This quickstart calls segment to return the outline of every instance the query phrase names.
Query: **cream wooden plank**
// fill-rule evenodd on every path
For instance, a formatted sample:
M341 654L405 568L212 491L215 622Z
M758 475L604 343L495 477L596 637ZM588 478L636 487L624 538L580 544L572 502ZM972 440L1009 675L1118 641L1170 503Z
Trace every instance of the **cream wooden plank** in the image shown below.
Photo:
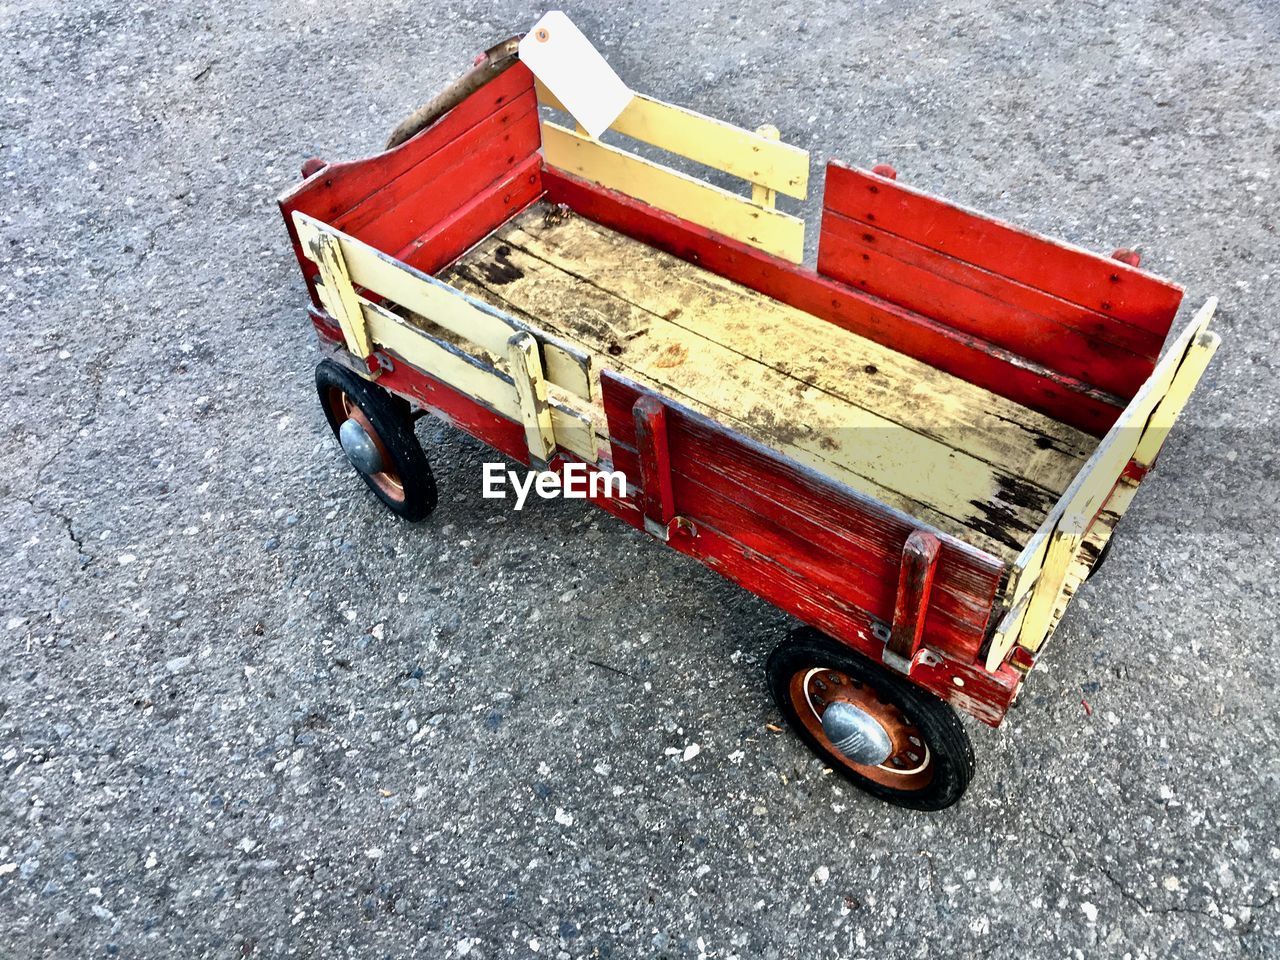
M993 672L997 671L1016 642L1021 630L1032 593L1026 592L1016 605L1005 614L992 634L985 662L986 670Z
M548 163L575 175L613 189L780 257L799 263L803 256L804 224L800 219L781 212L762 208L742 197L548 122L542 122L543 152Z
M522 332L513 335L508 342L508 369L514 381L522 421L528 442L531 457L545 464L554 452L555 442L546 387L536 342L530 333Z
M322 236L336 238L350 281L357 286L373 291L409 310L430 318L434 322L497 356L505 356L507 340L515 333L527 329L542 344L546 375L550 381L584 399L591 397L590 359L584 354L564 344L548 340L545 335L501 313L487 303L471 300L441 281L398 261L393 257L304 214L295 212L294 220L303 250L314 259L313 244Z
M325 286L331 293L325 305L339 323L348 350L361 359L366 359L371 353L369 338L357 296L337 238L331 235L321 233L313 237L307 248L318 266Z
M1156 407L1168 392L1194 341L1204 333L1216 309L1217 298L1210 298L1180 333L1164 354L1147 380L1135 395L1031 539L1015 563L1005 590L1006 603L1016 599L1036 581L1045 557L1049 540L1060 518L1070 512L1092 516L1108 496L1136 450L1148 421ZM1193 382L1186 385L1188 394L1194 386Z
M1046 639L1052 637L1070 602L1081 585L1085 582L1102 551L1113 535L1117 524L1128 508L1137 489L1135 483L1121 482L1089 529L1073 561L1070 565L1051 617ZM1032 593L1030 590L1024 592L1012 609L1003 617L993 632L985 661L987 670L995 671L1005 659L1019 636Z
M687 109L635 93L632 101L609 129L767 188L803 200L808 195L809 153L798 147L780 142L779 137L746 130ZM567 113L551 92L538 82L537 91L539 103Z
M1193 342L1184 361L1179 367L1167 392L1152 414L1135 451L1133 459L1142 467L1150 467L1164 443L1173 425L1185 406L1221 342L1221 338L1216 332L1205 330Z
M776 205L777 191L764 183L752 182L752 199L754 203L766 208L774 208ZM770 124L766 124L756 129L756 134L770 141L779 141L781 135L778 128Z
M500 230L500 239L647 310L770 367L1003 469L1057 496L1066 489L1097 444L1097 439L897 352L580 217L550 220L534 207Z
M493 237L457 266L450 280L481 296L491 296L576 343L595 344L607 364L673 395L694 400L692 405L727 423L742 424L745 434L943 529L1006 557L1016 553L1015 540L997 546L987 533L1015 523L1031 531L1054 499L995 467L784 374L651 313ZM500 250L508 268L500 285L486 279L494 273L487 260ZM1019 489L1020 497L1005 503L1001 498L1010 489Z
M382 306L360 297L360 304L371 340L416 367L508 418L522 423L522 408L515 383L506 374L487 365L450 344L432 338ZM552 436L560 446L589 462L596 462L597 444L590 417L552 398L548 401ZM326 302L331 293L322 286L321 295Z
M1036 583L1031 592L1027 608L1018 637L1018 644L1034 651L1038 649L1046 638L1057 602L1088 527L1088 520L1080 513L1070 513L1060 520L1050 539L1044 563Z

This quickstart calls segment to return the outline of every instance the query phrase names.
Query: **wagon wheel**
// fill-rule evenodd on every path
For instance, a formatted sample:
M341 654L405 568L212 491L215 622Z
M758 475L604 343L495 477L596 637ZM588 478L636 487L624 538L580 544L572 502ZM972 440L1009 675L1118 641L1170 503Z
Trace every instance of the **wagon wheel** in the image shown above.
M800 628L772 652L766 668L770 690L790 726L822 760L856 786L891 804L921 810L939 810L958 802L975 773L975 761L970 741L954 712L943 701L812 628Z
M433 473L414 434L407 403L329 359L317 365L315 377L320 401L330 426L351 463L370 488L391 511L408 521L421 521L437 507L437 491Z

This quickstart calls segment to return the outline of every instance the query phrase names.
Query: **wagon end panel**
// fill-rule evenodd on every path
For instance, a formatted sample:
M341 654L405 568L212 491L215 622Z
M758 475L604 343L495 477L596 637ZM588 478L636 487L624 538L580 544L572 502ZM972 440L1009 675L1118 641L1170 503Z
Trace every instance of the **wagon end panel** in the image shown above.
M278 201L315 304L321 306L313 285L314 272L300 245L294 225L294 212L306 214L430 274L436 272L542 194L539 127L532 74L518 63L476 91L432 125L397 147L364 159L323 165Z
M1151 374L1181 301L1182 288L1123 262L1055 241L962 208L878 174L832 162L827 169L818 257L818 272L930 320L975 343L1017 357L1109 402L1112 409L1107 428ZM1049 408L1041 412L1066 420L1072 411ZM1001 385L982 383L998 393Z
M903 672L945 700L991 724L999 723L1016 692L1019 675L1002 665L993 673L986 672L979 655L1006 564L822 476L610 371L602 371L600 383L615 468L624 473L648 531L754 593L874 659Z

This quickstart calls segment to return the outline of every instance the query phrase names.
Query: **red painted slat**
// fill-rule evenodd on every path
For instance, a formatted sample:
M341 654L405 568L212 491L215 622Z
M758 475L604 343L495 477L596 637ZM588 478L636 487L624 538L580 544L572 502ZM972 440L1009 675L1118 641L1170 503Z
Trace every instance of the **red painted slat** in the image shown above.
M464 135L473 127L519 98L533 97L533 77L525 66L516 64L477 91L435 123L395 149L357 160L332 163L283 194L278 201L298 260L306 278L313 305L319 309L320 302L310 279L314 271L301 250L292 221L292 213L298 210L331 225L343 214L394 179ZM459 205L471 198L461 197Z
M766 557L833 597L857 607L887 626L892 619L896 571L882 568L877 556L851 554L846 543L801 515L784 516L780 510L755 511L741 500L741 489L719 479L719 489L701 485L677 470L673 472L673 493L679 515L728 532L744 547ZM944 591L936 591L928 615L925 643L958 657L975 659L984 639L986 617L979 617L970 604ZM634 450L616 442L612 446L614 466L633 480L639 467ZM978 623L966 622L977 617Z
M357 229L349 229L344 217L336 226L378 249L394 254L456 212L492 184L507 177L511 171L525 163L541 146L535 111L531 111L487 137L480 138L478 129L469 132L441 150L422 165L430 168L414 192ZM484 237L476 236L475 243Z
M490 155L501 154L491 148L499 141L506 143L510 167L528 157L539 146L535 96L530 90L472 127L341 215L334 225L352 235L362 237L371 224L383 218L402 215L406 205L415 205L425 189L440 196L454 208L473 198L463 185L454 185L450 178L456 175L454 168L464 161L469 163L476 151L484 147L490 148ZM497 179L497 171L489 180Z
M1040 325L1050 321L1092 342L1102 341L1134 355L1148 359L1159 358L1164 338L1062 299L903 238L874 225L858 222L827 208L823 213L818 255L820 273L828 274L821 265L825 256L831 253L823 239L828 232L837 233L846 244L856 245L858 255L879 252L882 256L933 274L938 280L975 291ZM910 297L914 291L893 288L892 276L881 278L878 269L859 268L859 272L867 276L868 285L879 282L890 295L875 294L896 303L894 296ZM948 319L945 314L934 319ZM933 317L926 309L919 310Z
M498 227L536 201L542 194L541 171L541 156L533 155L514 169L507 177L480 193L468 203L444 219L396 253L397 258L423 272L434 274L453 261Z
M1122 396L1132 396L1151 373L1162 341L1129 325L1109 323L1130 333L1124 346L1073 327L1071 322L1090 322L1087 311L908 242L826 210L819 242L818 272L961 331L972 334L1058 372ZM1001 298L1041 301L1040 307L1061 306L1060 319L1052 319ZM1146 356L1134 352L1133 346L1147 352Z
M331 224L340 216L399 176L465 134L471 128L522 96L529 96L533 88L532 74L522 64L517 64L481 88L435 123L395 149L356 160L332 163L282 196L280 202L286 213L298 210Z
M567 204L579 214L867 338L875 341L1096 436L1104 434L1123 409L1124 401L1080 381L1051 370L990 343L864 293L620 194L546 167L542 177L549 201Z
M641 506L647 519L663 529L675 515L673 486L664 406L654 395L640 397L632 407L637 470L630 472L631 479L639 485Z
M959 207L925 193L871 173L832 162L827 165L824 206L857 221L871 223L904 238L1163 337L1167 334L1182 298L1181 287L1121 262L1034 234Z
M908 537L902 552L888 649L904 661L910 661L918 650L926 630L926 615L935 613L937 604L930 603L940 544L936 535L923 531L915 531ZM971 654L976 657L977 649Z

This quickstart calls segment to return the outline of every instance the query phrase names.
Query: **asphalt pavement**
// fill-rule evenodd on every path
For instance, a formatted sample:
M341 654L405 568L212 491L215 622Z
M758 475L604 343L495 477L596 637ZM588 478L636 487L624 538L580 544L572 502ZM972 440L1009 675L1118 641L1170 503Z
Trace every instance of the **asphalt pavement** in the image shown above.
M484 447L427 421L418 428L442 489L440 510L419 527L397 522L362 489L328 433L311 384L316 355L301 279L273 201L312 153L336 160L373 152L403 115L467 67L474 52L529 26L542 9L523 3L32 2L0 3L0 326L6 395L0 413L0 943L2 958L313 956L523 958L1280 957L1280 759L1277 755L1277 416L1280 13L1273 2L1132 2L569 3L564 6L634 88L748 127L770 122L820 160L895 164L903 181L1097 251L1138 246L1148 267L1187 286L1185 314L1216 293L1223 347L1123 526L1106 569L1083 590L1019 706L999 731L972 725L979 775L961 805L931 816L877 804L829 775L779 723L763 683L763 662L790 622L770 606L578 501L535 502L519 513L479 496ZM816 221L819 189L801 211Z

